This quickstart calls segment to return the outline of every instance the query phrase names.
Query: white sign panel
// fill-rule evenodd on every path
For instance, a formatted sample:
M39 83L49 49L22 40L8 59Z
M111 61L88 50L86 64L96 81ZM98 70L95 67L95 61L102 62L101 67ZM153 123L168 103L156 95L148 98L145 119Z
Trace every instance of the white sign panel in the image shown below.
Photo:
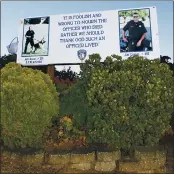
M21 23L19 35L19 44L17 58L17 62L26 65L38 65L57 64L80 63L88 59L88 56L94 53L98 53L102 58L102 62L108 56L114 54L122 56L124 59L134 55L138 55L143 56L149 59L160 58L158 27L156 9L155 7L146 7L146 8L118 10L83 13L61 15L57 15L42 17L26 18L21 20Z

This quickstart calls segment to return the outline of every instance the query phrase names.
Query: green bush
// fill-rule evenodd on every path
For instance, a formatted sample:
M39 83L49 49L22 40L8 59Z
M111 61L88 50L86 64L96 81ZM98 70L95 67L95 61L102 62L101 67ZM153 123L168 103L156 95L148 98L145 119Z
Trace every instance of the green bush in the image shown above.
M9 63L6 67L1 70L1 121L3 132L2 137L4 144L10 148L38 148L42 146L42 137L45 130L51 123L51 118L58 114L59 110L58 99L58 94L55 87L52 82L49 76L37 70L33 70L28 68L23 68L19 65L14 63Z
M70 87L66 90L60 94L60 115L64 116L65 115L71 116L73 119L73 123L78 129L82 129L86 127L88 117L89 119L92 114L92 111L88 104L88 102L85 90L84 91L84 86L81 80L78 80L77 83Z
M119 148L129 148L134 145L153 146L158 144L160 138L164 133L170 129L170 120L173 107L173 93L174 83L172 75L172 72L166 64L160 64L159 58L153 61L136 56L125 60L118 56L108 57L101 66L93 66L94 63L98 64L100 57L97 55L92 55L92 64L86 67L90 67L89 80L87 88L87 92L88 100L91 106L95 110L95 114L91 118L88 123L90 142L114 144Z
M85 64L81 64L80 69L81 67L81 71L79 76L76 75L75 81L76 80L77 80L76 83L71 86L67 89L65 90L61 90L60 97L60 115L67 115L72 117L73 119L73 124L79 129L87 129L87 121L93 114L91 107L89 107L88 101L86 93L88 86L88 81L89 83L92 68L91 65L93 60L93 56L89 56L90 58L91 59L87 60ZM93 64L96 68L96 66L100 66L100 61L97 65L94 61ZM96 61L96 56L98 57L98 61L100 58L98 54L96 54L95 59Z
M55 69L55 77L62 80L67 80L67 78L70 82L75 81L79 78L79 75L75 72L71 70L71 68L70 66L67 70L63 69L62 71L59 71Z
M90 55L88 60L86 60L85 64L81 64L80 67L81 71L79 75L77 76L76 74L76 78L77 82L66 90L60 93L60 115L68 115L73 117L73 123L78 129L82 129L81 128L87 131L87 123L91 118L93 114L93 110L92 109L89 105L87 97L86 92L88 88L88 85L93 69L100 67L101 67L100 58L101 57L97 54L92 54L94 55Z

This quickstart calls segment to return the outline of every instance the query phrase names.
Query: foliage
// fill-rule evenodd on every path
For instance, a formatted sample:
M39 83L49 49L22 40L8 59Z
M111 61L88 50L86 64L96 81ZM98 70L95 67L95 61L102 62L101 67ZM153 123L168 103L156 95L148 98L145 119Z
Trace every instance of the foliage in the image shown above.
M80 136L80 131L75 127L73 123L72 118L69 118L71 117L65 115L65 116L60 119L60 123L58 135L60 138L78 138L76 137Z
M167 56L160 56L160 63L164 63L168 65L169 66L171 71L173 71L173 75L174 73L174 63L169 62L170 59L171 61L171 58Z
M173 107L173 86L174 88L172 73L166 64L160 64L159 58L153 61L136 56L130 58L126 60L122 60L120 56L107 57L103 65L98 66L100 60L98 55L93 55L91 58L92 63L87 66L89 67L93 67L87 75L89 77L87 93L88 100L91 106L95 111L95 113L88 123L90 141L98 143L104 143L115 144L119 148L128 148L134 145L152 146L157 144L160 138L166 131L170 130L170 126L169 124ZM96 65L92 64L96 61Z
M12 54L8 55L5 55L0 58L0 67L3 68L7 65L6 64L10 63L11 62L16 62L17 56L16 54L10 55Z
M56 83L56 90L60 93L61 93L67 89L68 89L69 85L65 83Z
M91 76L94 71L94 70L99 69L103 66L102 65L101 62L100 64L101 58L99 54L91 54L93 55L89 55L89 59L86 60L85 63L80 65L80 70L81 68L80 75L80 80L82 83L84 91L86 92L89 87L89 81L91 80Z
M148 16L149 14L147 10L129 10L127 11L123 11L119 12L119 16L126 17L134 15L133 14L134 12L135 14L135 12L139 14L140 18Z
M24 148L28 147L35 148L41 147L42 143L42 137L45 130L51 123L51 118L56 115L57 115L59 111L58 94L55 87L52 82L49 76L37 70L33 70L28 68L23 68L19 65L14 63L10 63L5 66L1 71L1 80L2 84L1 93L1 122L3 131L2 138L5 145L11 148Z
M89 119L92 114L92 111L88 104L86 93L84 87L83 81L79 80L78 79L77 83L72 86L60 94L60 115L67 115L72 116L72 117L74 121L74 125L79 129L85 129L86 127L87 119Z
M56 86L57 91L61 93L66 90L72 85L76 83L76 82L79 78L78 74L77 73L72 71L70 66L68 70L57 71L55 68L55 75L54 82Z
M91 107L90 108L88 102L87 98L86 93L88 86L88 81L89 83L91 73L93 68L96 68L101 66L100 61L100 57L98 54L94 54L95 57L97 57L97 64L96 61L95 63L96 59L93 59L93 55L89 55L90 59L86 61L86 63L80 65L81 70L80 74L76 83L66 90L62 91L61 90L60 99L60 115L67 115L72 116L73 120L74 120L74 124L78 129L82 129L86 131L87 131L87 120L90 119L93 114Z
M67 71L66 69L65 71L65 69L61 71L57 71L55 68L55 77L56 77L62 80L76 81L79 77L77 73L72 71L70 66Z
M60 93L61 93L66 90L71 86L77 82L75 81L70 81L68 78L64 80L65 79L59 79L55 77L54 82L56 86L57 91Z
M85 132L80 130L75 126L72 118L66 115L62 117L61 118L57 117L54 118L52 127L51 127L46 131L44 135L45 143L45 150L47 151L49 146L51 146L52 150L54 149L69 150L67 149L71 150L76 148L80 148L82 146L86 146L86 141ZM67 145L68 142L68 147Z

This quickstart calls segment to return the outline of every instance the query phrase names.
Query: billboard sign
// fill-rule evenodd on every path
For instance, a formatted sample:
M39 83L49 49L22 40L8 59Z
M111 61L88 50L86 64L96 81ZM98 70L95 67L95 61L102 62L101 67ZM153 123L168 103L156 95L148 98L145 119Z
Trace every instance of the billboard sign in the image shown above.
M159 58L160 54L159 45L159 39L157 18L156 7L145 7L143 8L134 9L116 10L104 11L72 14L47 16L41 17L33 17L22 19L19 32L19 41L17 57L17 62L24 65L38 65L59 64L80 63L86 60L90 54L97 53L101 55L103 61L108 56L114 54L119 55L126 59L127 58L134 55L138 55L143 56L149 59Z

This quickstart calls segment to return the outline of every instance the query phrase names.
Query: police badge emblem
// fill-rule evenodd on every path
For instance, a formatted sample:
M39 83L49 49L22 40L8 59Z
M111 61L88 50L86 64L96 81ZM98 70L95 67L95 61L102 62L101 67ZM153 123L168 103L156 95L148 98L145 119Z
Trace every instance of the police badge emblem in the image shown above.
M82 49L80 50L78 50L77 53L78 58L82 61L86 58L87 54L87 51Z

